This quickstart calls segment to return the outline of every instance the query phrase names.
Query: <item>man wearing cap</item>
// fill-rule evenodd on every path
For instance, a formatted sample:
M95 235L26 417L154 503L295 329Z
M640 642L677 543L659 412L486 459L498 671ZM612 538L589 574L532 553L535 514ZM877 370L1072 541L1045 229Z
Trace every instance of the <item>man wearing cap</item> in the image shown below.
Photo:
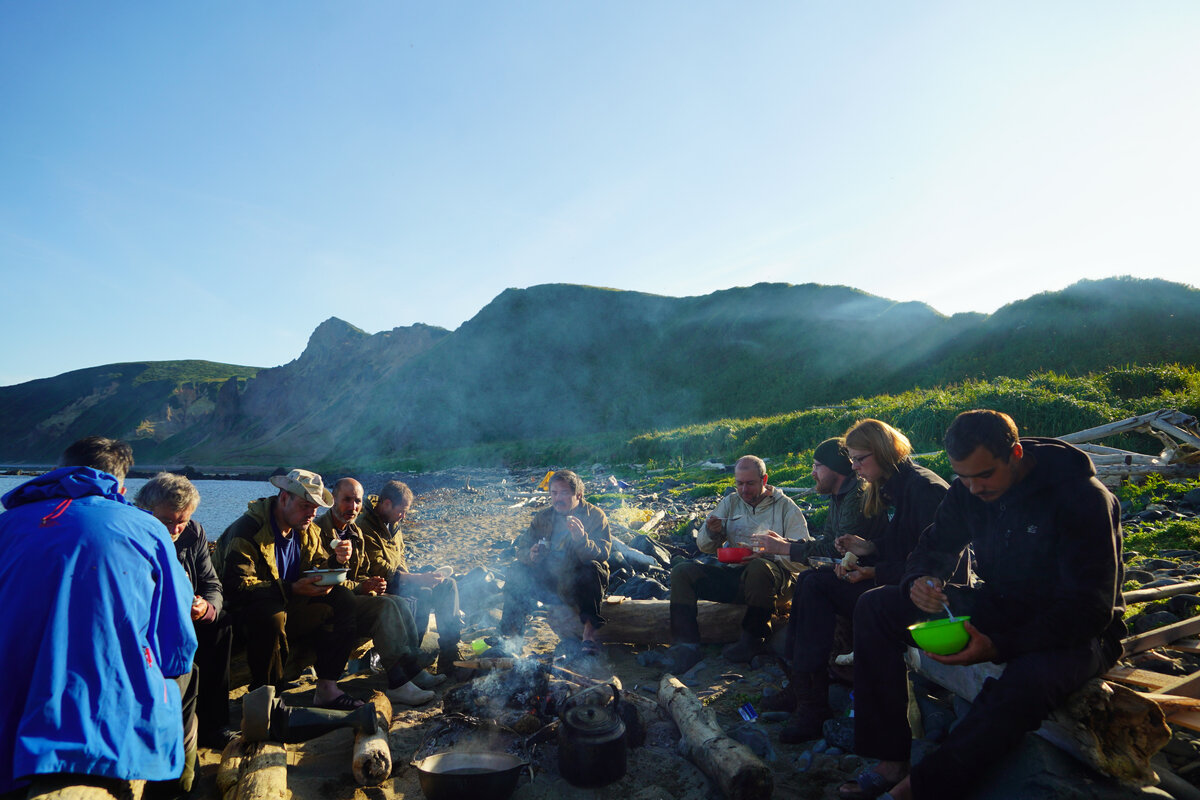
M387 670L389 684L388 699L408 705L421 705L434 699L435 693L426 690L439 685L446 680L445 676L435 676L425 671L419 657L421 652L411 601L392 595L386 595L387 583L385 579L370 575L362 533L355 521L363 505L363 488L360 482L350 477L343 477L333 486L333 505L315 521L330 555L335 555L338 544L348 540L351 544L351 554L347 564L348 572L345 587L353 591L359 635L371 637L375 649Z
M309 636L315 638L317 683L313 701L316 707L350 710L364 703L345 694L337 685L355 642L357 632L354 597L346 586L318 586L319 576L303 575L309 570L345 566L352 553L351 541L338 542L331 555L326 552L315 518L317 508L329 508L334 503L319 474L303 469L293 469L286 475L271 476L270 483L280 489L278 496L261 498L250 503L246 513L227 528L218 544L226 601L246 633L247 662L251 673L250 690L268 684L281 688L290 639Z
M678 673L688 670L701 659L697 606L698 599L729 603L743 603L747 606L739 641L723 650L724 657L732 661L749 663L755 655L765 652L765 643L778 596L789 588L794 576L803 567L786 556L758 552L741 564L723 564L688 561L676 564L671 571L670 613L672 670ZM722 546L751 546L753 534L759 531L773 533L788 541L811 539L804 516L794 502L778 488L768 484L766 465L761 458L747 454L737 460L734 471L735 491L721 500L698 533L697 544L703 553L715 553Z

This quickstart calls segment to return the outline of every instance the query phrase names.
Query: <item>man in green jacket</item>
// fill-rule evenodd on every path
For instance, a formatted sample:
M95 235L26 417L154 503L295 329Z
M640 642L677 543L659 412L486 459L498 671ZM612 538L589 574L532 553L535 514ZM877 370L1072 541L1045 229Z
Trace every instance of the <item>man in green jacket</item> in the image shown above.
M345 477L336 482L333 488L333 506L316 520L322 539L331 555L335 555L340 548L349 543L351 553L346 565L348 570L345 586L354 594L357 628L360 636L370 636L375 650L387 671L389 686L388 696L392 701L410 705L421 705L434 699L435 694L427 690L444 682L446 677L432 675L425 671L411 602L405 598L384 594L387 587L385 579L369 575L363 535L355 521L363 505L363 487L356 479Z
M605 623L600 614L600 605L609 580L608 558L611 550L611 536L607 518L602 510L583 499L584 487L582 480L571 470L560 470L554 474L549 483L551 506L536 513L529 527L515 542L518 561L508 570L500 633L507 636L519 635L535 601L556 603L564 601L576 609L583 627L582 642L584 655L596 654L599 648L595 632Z
M355 521L362 532L368 575L384 580L387 593L414 600L418 642L424 638L431 610L435 617L439 640L438 672L448 675L459 656L458 648L461 636L461 622L458 603L458 592L455 580L439 571L429 572L409 572L401 524L413 504L413 492L401 481L393 480L384 484L377 497L367 501Z
M343 546L330 556L322 543L320 531L314 520L317 508L329 508L333 501L319 474L303 469L293 469L286 475L271 476L270 483L280 490L277 496L261 498L249 504L247 512L226 529L217 545L226 601L236 620L245 628L251 690L267 684L282 688L290 639L311 636L315 639L317 681L314 706L350 711L364 702L345 694L338 685L357 635L354 597L345 586L320 586L320 576L303 574L312 569L341 567L349 558L350 546Z

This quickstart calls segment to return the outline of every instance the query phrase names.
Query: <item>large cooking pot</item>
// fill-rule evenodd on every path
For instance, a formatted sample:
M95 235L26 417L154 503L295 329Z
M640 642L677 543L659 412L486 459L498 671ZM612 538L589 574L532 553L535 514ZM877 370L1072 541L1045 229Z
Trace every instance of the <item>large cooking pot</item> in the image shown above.
M614 687L612 704L608 707L593 705L581 705L570 708L562 714L559 729L559 766L561 775L571 784L585 787L606 785L624 777L627 767L627 758L625 737L626 729L618 709L619 691Z
M528 766L528 762L516 756L500 752L463 752L447 751L412 762L418 771L421 790L428 800L507 800L515 790L521 770Z

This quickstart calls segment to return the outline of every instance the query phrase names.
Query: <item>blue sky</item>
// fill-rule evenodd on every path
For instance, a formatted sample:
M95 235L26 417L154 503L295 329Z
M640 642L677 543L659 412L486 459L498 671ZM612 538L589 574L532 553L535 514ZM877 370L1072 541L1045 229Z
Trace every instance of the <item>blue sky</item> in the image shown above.
M1200 3L1191 2L474 2L12 2L0 3L0 262L5 290L0 386L112 362L192 358L271 367L295 359L318 323L335 315L371 333L420 322L455 329L506 288L565 281L685 297L763 281L844 284L897 300L922 300L944 313L984 311L1083 279L1128 274L1197 284L1196 227L1200 156Z

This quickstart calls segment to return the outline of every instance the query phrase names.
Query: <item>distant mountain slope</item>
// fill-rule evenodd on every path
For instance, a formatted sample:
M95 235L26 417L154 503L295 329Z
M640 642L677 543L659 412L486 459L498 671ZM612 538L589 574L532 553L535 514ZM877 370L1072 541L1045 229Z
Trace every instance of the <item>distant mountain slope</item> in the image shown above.
M83 436L101 434L136 439L147 445L185 431L218 408L222 387L228 384L225 400L236 399L238 384L254 377L258 368L193 360L180 361L124 363L77 370L53 377L0 388L0 458L13 463L54 463L67 445Z
M992 315L964 314L947 317L920 303L898 303L843 286L763 284L684 299L559 283L505 291L454 332L419 324L371 335L333 317L315 330L299 359L272 369L237 368L186 390L168 380L136 382L125 374L137 365L105 366L0 390L0 461L51 457L82 431L132 437L142 463L354 465L481 443L574 437L595 432L640 431L722 418L761 415L841 402L848 398L1003 374L1019 376L1044 369L1075 375L1113 365L1200 362L1200 290L1155 280L1112 279L1082 283L1007 305ZM179 405L184 414L162 411L190 391L208 402Z

